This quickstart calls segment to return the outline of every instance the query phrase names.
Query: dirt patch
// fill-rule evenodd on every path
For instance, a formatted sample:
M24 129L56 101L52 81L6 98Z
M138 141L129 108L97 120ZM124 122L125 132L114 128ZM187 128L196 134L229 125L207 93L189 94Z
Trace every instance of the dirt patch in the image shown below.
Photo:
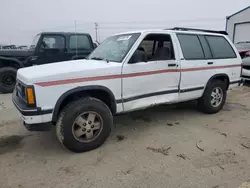
M1 121L0 123L0 127L2 127L15 124L19 123L20 120L8 120L4 121Z
M120 141L124 140L125 136L121 135L117 135L116 134L117 142L121 142Z
M177 157L179 157L183 159L183 160L190 159L184 154L178 154Z
M0 110L7 108L6 107L4 103L2 102L0 102Z
M247 108L246 105L245 105L238 103L226 103L223 108L222 110L225 111L231 111L236 109L237 111L237 109L240 110L250 111L250 109Z
M155 153L160 153L164 155L169 155L169 151L171 148L172 147L166 148L157 148L147 147L148 150L150 150Z
M240 144L243 148L250 149L250 139L247 137L242 137L240 140Z
M8 136L0 137L0 155L5 153L10 152L16 149L21 146L21 141L27 136L11 135L13 136Z
M59 168L59 172L62 172L68 175L72 175L70 174L74 175L75 174L74 167L73 166L70 166L66 167L61 167Z
M223 152L213 152L211 155L200 158L192 163L198 168L206 168L210 167L217 166L222 169L222 168L224 169L223 165L232 164L237 164L239 163L237 159L236 155L233 151L230 150Z

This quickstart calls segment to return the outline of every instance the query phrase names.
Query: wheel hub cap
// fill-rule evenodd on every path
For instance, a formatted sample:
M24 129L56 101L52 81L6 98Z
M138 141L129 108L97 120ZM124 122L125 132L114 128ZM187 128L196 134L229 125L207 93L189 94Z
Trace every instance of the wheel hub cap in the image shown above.
M84 112L77 117L73 124L72 128L72 132L74 136L78 141L83 142L89 142L95 140L100 134L102 130L103 126L103 121L100 115L94 112Z
M214 88L211 94L211 101L210 101L212 106L214 107L218 107L222 102L223 98L223 92L221 88L217 87L215 88Z
M14 79L13 75L9 74L5 74L5 76L4 74L2 78L2 82L6 87L10 87L14 85L15 83L15 77Z

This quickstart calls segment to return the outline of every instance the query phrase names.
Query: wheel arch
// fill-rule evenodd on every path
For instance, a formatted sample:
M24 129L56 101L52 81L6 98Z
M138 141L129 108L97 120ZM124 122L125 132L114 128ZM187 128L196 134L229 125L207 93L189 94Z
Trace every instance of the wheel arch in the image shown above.
M115 114L117 109L115 97L112 91L108 88L104 86L96 85L93 85L89 86L83 86L74 88L68 91L61 95L57 101L53 111L52 122L55 123L62 108L70 102L76 99L80 98L84 96L90 96L98 98L106 104L107 104L113 114Z
M206 86L214 80L220 80L224 82L225 82L226 86L227 91L228 90L230 82L229 76L227 74L223 73L218 73L220 74L216 74L211 77L207 82L204 89L203 93L204 93L206 88L208 87Z
M9 67L19 68L24 67L24 64L22 62L15 58L11 58L0 56L0 68L2 67L11 66ZM7 63L5 62L11 62L10 65Z

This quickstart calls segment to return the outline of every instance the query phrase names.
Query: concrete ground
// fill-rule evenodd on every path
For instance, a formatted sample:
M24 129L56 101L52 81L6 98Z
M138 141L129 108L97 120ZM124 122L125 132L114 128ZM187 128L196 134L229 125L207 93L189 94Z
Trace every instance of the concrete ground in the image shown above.
M23 127L11 101L11 95L0 95L0 188L38 188L42 187L49 188L86 188L91 187L116 188L159 187L178 188L232 188L249 186L250 176L250 87L240 87L229 92L227 103L220 113L213 115L206 115L196 111L194 103L189 103L172 106L161 106L147 110L115 117L115 123L116 127L112 134L104 145L96 150L80 154L73 153L63 148L56 140L55 131L49 132L29 132Z

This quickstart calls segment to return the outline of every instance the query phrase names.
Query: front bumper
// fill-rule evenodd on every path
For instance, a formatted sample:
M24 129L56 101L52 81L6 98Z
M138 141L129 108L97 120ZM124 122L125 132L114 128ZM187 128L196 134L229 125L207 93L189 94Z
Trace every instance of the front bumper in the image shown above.
M28 107L20 98L16 96L16 92L14 91L12 95L12 99L13 103L17 109L19 114L19 115L24 122L24 125L31 125L44 126L41 124L45 124L51 122L52 118L53 110L43 110L39 107ZM25 127L29 130L27 127L27 126ZM38 128L41 129L41 128L42 127Z
M246 69L243 68L242 71L242 78L245 80L250 80L250 70Z

